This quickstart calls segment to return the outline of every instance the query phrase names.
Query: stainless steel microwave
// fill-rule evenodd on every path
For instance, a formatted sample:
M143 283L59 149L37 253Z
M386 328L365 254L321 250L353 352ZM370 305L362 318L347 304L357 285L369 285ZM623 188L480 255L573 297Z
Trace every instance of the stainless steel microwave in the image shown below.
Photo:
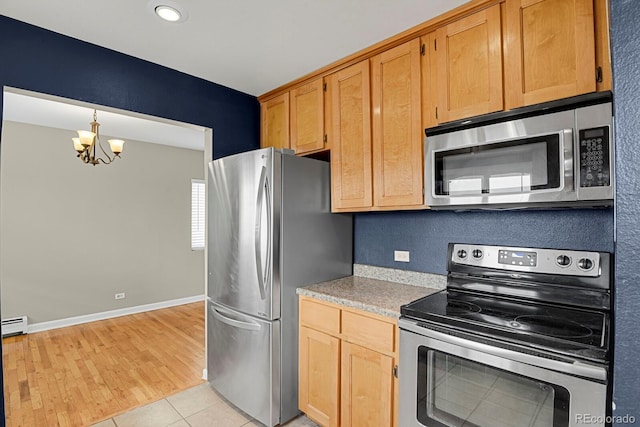
M614 159L611 98L594 102L592 95L590 105L557 105L530 107L523 112L501 113L485 116L479 124L468 121L426 130L425 151L425 204L434 209L453 209L534 208L572 206L592 207L612 205L614 196Z

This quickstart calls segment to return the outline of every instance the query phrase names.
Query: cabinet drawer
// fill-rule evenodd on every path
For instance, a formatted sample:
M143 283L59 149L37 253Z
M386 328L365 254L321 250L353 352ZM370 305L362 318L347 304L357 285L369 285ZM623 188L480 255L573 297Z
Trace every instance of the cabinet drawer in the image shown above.
M376 351L392 353L394 349L395 323L388 322L357 314L347 311L342 311L342 326L343 338L347 340L367 347Z
M300 299L300 321L303 325L308 326L314 329L327 332L336 335L340 333L340 309L319 303L317 303L307 299Z

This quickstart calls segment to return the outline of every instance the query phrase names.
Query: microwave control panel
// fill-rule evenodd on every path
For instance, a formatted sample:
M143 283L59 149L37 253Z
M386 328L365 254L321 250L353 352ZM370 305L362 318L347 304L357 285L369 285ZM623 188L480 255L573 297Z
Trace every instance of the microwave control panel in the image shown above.
M584 129L579 130L580 180L580 187L605 187L610 186L611 179L610 166L610 154L609 149L610 145L609 136L609 126L596 127L598 128Z

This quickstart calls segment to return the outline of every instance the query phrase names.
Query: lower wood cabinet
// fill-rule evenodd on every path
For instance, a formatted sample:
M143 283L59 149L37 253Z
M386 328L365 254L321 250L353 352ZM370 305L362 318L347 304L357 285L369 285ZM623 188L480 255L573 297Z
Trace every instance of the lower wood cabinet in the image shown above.
M392 376L394 362L394 358L364 347L347 342L343 342L341 352L341 426L392 426L393 385Z
M300 325L299 338L299 400L299 407L311 418L323 426L338 426L339 415L338 411L340 392L339 376L340 358L340 340L330 335Z
M322 426L397 426L397 378L393 375L397 370L397 323L394 319L318 301L311 298L300 296L299 356L299 408L310 418Z

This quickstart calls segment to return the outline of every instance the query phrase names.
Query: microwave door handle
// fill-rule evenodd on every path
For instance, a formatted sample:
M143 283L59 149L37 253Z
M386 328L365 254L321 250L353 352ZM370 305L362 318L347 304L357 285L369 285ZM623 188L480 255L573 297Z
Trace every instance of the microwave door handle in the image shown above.
M213 307L210 307L212 314L215 318L221 322L233 327L249 330L260 331L261 327L259 323L248 321L250 322L245 322L233 319L223 315L223 314Z
M561 132L562 150L563 176L563 185L566 190L575 190L574 185L574 174L576 173L575 168L577 165L577 160L567 161L569 159L574 159L574 154L573 129L565 129Z
M267 171L264 165L261 170L256 206L255 230L254 237L254 243L256 266L256 270L259 289L262 300L266 299L265 284L265 276L263 268L262 255L261 249L262 243L262 207L265 202L268 184L266 174ZM268 234L270 234L270 222L269 220L268 229ZM270 252L269 250L267 258L267 263ZM267 211L269 211L269 207L267 204ZM271 214L268 212L269 218Z

